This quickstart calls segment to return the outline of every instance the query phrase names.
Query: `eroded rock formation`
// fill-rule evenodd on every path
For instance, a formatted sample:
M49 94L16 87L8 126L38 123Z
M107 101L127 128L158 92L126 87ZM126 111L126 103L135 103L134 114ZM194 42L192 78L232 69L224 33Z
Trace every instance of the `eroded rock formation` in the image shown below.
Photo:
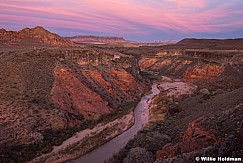
M169 157L174 157L179 154L187 153L204 148L208 146L212 146L222 141L221 139L217 137L212 133L203 129L200 127L200 123L203 119L203 117L200 117L189 124L186 130L182 136L182 140L181 142L174 145L170 143L166 144L161 151L157 151L156 156L157 159L165 159Z

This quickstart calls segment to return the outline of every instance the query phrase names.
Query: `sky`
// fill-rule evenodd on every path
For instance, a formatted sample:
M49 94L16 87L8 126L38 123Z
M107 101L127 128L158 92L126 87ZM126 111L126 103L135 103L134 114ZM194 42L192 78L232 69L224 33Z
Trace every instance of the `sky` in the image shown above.
M17 31L23 28L28 27L42 26L52 32L64 36L84 35L115 36L120 36L126 39L136 41L161 40L179 40L185 38L234 38L243 37L243 0L55 0L0 0L0 27L9 30Z

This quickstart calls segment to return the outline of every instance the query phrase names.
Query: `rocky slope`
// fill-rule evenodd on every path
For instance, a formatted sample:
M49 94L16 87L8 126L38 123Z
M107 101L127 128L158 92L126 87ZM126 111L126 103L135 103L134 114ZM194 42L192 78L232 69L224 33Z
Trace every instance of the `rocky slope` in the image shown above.
M0 43L6 45L26 44L35 44L39 43L52 45L61 46L74 46L74 43L66 39L59 36L44 29L43 27L37 26L38 27L30 28L25 28L21 30L16 32L14 31L7 31L4 29L0 29Z
M76 131L92 126L103 120L109 121L112 116L107 116L108 114L117 115L122 114L135 105L137 101L149 86L142 78L138 72L138 67L133 56L119 56L100 50L95 50L87 48L79 49L68 48L66 49L55 48L49 49L38 49L14 51L12 50L1 52L0 89L0 136L0 160L9 161L17 160L23 162L32 158L42 152L50 151L52 145L59 144L65 139L70 136Z

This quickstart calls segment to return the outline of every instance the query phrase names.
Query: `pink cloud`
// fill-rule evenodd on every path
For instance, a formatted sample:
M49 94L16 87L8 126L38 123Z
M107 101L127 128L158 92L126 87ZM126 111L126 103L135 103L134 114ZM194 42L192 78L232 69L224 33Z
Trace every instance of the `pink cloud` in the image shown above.
M166 0L163 2L157 2L153 4L157 7L151 6L146 6L140 3L133 3L130 1L124 1L102 0L98 1L94 0L85 0L81 3L85 3L88 6L94 6L102 13L108 14L127 20L154 28L158 30L163 30L168 32L171 28L172 29L179 32L185 33L200 32L214 32L217 30L206 24L211 23L216 18L221 19L229 15L230 13L222 8L221 5L217 6L212 9L201 11L199 11L195 8L201 8L201 9L205 8L206 4L206 0L187 0L183 1L173 0ZM177 5L170 9L163 7L163 6L165 2L171 2ZM187 7L187 11L185 13L185 7ZM188 9L189 6L192 9ZM220 12L223 10L224 12Z
M171 2L176 4L176 5L181 7L190 6L194 7L199 8L205 7L206 1L204 0L166 0L167 2Z
M1 14L3 19L1 20L11 20L19 22L20 22L21 19L21 24L32 24L32 25L36 24L40 22L43 24L41 25L58 27L63 26L69 26L69 28L84 30L90 30L95 32L99 32L102 30L103 32L114 33L114 31L119 32L117 33L121 32L119 28L120 27L121 27L126 30L127 30L126 33L130 33L132 31L139 34L145 34L145 32L141 31L136 27L129 24L125 22L117 20L112 17L103 16L98 14L92 13L85 13L84 11L76 13L72 13L55 9L45 8L27 7L23 6L9 5L1 4L0 2L0 6L4 7L3 11L4 10L8 10L6 12L13 13L18 10L23 12L24 13L28 13L30 16L18 15L9 14L7 15ZM44 18L40 18L33 16L31 16L31 13L33 14L35 12L41 12L43 17ZM97 23L98 21L99 25L97 27ZM111 24L112 21L115 24Z
M82 0L78 1L72 0L67 1L65 0L53 1L49 0L35 1L30 0L10 1L3 0L0 4L1 23L11 20L12 21L16 21L20 24L38 25L58 27L67 27L71 29L77 29L96 32L104 32L116 34L117 33L146 35L150 33L152 29L169 33L169 32L174 31L185 34L199 32L218 32L230 27L234 28L234 26L243 27L242 22L231 21L225 22L224 21L216 23L215 20L222 20L233 15L240 17L242 17L242 11L232 9L228 7L231 2L220 3L212 7L209 0L173 0L149 1L143 0L139 1L135 0L125 0L121 1L111 0ZM18 12L23 14L14 14Z

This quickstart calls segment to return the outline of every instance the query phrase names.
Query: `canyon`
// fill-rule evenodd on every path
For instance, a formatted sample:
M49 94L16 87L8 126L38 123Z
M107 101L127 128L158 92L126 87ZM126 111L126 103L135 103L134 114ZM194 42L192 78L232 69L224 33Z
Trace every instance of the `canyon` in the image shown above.
M242 92L243 74L243 52L241 39L229 40L208 40L186 39L172 45L156 46L149 46L145 44L139 44L139 46L124 46L112 44L96 45L92 43L85 45L76 44L69 39L61 37L48 31L41 27L26 28L18 32L0 30L0 128L0 161L5 162L27 162L39 157L47 155L61 147L65 149L62 154L71 153L65 160L74 159L102 145L132 127L134 122L134 116L133 112L139 102L149 91L154 83L158 84L159 93L152 98L149 106L148 121L137 135L127 143L119 153L109 160L109 162L174 162L193 162L196 155L208 154L218 156L242 156L242 112L243 96ZM66 148L70 143L64 144L75 135L81 135L80 144L74 148ZM115 43L123 42L123 38L117 38L118 42L114 41L112 37L107 40ZM85 132L94 134L84 140ZM108 42L104 38L94 37L93 40L99 39L103 42Z

